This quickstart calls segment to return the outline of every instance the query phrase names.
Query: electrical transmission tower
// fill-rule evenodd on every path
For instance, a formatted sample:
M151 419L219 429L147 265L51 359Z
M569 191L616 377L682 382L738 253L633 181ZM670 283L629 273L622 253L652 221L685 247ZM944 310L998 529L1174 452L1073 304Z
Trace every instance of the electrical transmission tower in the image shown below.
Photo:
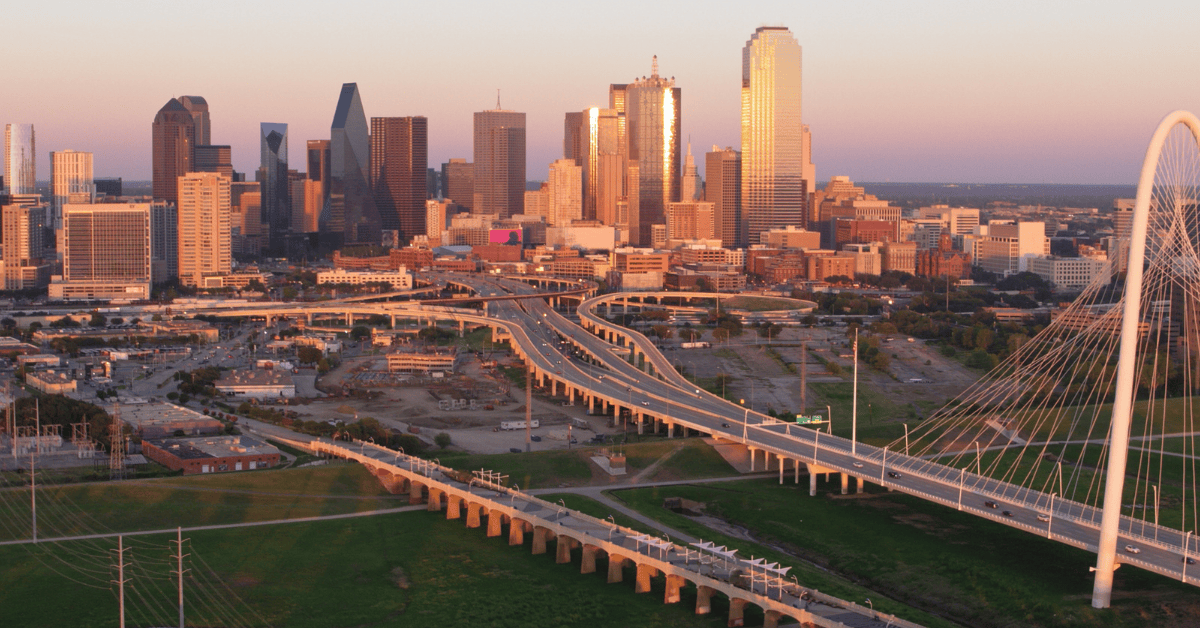
M119 404L114 404L112 418L112 422L110 438L110 451L109 460L110 480L123 480L126 476L126 466L124 442L121 425Z

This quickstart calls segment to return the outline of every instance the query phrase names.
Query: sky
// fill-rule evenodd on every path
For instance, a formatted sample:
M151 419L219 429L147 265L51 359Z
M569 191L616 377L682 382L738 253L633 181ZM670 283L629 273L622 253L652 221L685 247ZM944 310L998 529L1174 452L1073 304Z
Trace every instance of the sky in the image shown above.
M811 128L818 181L845 174L855 181L1134 184L1151 134L1162 117L1177 108L1200 112L1200 2L1009 0L1005 2L921 1L709 1L499 2L370 0L308 1L40 1L5 8L0 122L35 124L38 180L49 178L49 151L70 149L94 152L96 176L149 180L151 124L158 109L174 96L201 95L210 105L213 144L231 144L235 170L253 173L259 162L259 122L288 123L290 164L303 170L305 140L327 139L341 83L358 82L366 116L426 116L429 120L429 166L436 167L450 157L472 158L472 112L495 108L497 88L504 108L527 113L527 180L545 180L549 162L562 156L563 113L607 104L608 85L649 75L652 55L682 90L682 130L700 167L712 145L739 147L741 51L757 26L788 26L803 48L803 119Z

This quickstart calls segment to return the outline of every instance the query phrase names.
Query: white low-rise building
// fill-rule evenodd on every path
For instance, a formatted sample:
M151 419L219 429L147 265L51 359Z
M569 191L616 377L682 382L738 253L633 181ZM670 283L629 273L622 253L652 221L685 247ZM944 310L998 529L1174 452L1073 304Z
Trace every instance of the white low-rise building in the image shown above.
M1029 259L1029 271L1040 276L1058 288L1063 289L1082 289L1099 278L1103 281L1111 280L1111 271L1107 260L1079 257L1072 258L1054 257L1043 257Z
M413 285L412 275L402 266L398 271L350 271L343 269L335 269L318 273L317 278L319 284L340 284L363 285L369 283L390 283L394 289L399 290L411 289Z

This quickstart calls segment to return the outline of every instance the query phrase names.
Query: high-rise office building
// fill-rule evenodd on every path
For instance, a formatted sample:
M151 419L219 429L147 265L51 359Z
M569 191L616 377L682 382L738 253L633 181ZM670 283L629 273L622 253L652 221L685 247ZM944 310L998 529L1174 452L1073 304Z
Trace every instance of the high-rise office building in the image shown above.
M658 76L658 64L655 56L650 77L641 78L627 85L625 90L626 132L629 162L638 162L637 190L629 189L628 196L638 195L637 212L631 215L630 240L640 246L650 246L652 242L651 225L665 225L666 204L679 200L681 144L680 137L681 107L681 89L674 86L674 80Z
M304 197L304 215L300 225L293 225L293 230L308 233L321 231L320 220L328 205L330 172L330 140L308 140L307 145L307 170Z
M193 170L195 143L195 127L192 115L177 99L172 98L157 113L152 126L152 158L153 198L178 204L178 182L180 177Z
M408 117L371 117L371 180L383 230L398 230L401 241L410 240L413 236L425 234L427 185L428 141L428 120L422 116Z
M76 204L67 203L63 208L64 238L63 275L51 282L48 293L52 299L99 299L138 300L150 298L152 274L152 236L150 203Z
M50 155L51 177L51 191L50 200L56 228L60 226L59 220L62 215L62 207L68 203L94 203L95 193L93 178L93 153L68 150L66 151L52 151Z
M759 243L762 232L791 225L806 227L807 188L804 179L803 128L801 120L801 47L788 29L783 27L759 27L743 49L741 138L742 152L742 210L748 223L748 240L750 244Z
M342 87L331 128L330 153L330 211L327 223L332 231L336 225L342 225L344 244L363 243L377 245L381 239L381 218L375 204L369 181L369 165L370 153L369 128L356 83L345 83Z
M680 202L691 202L696 200L701 189L700 177L699 177L691 149L690 141L689 140L685 160L683 174L681 180Z
M111 198L115 198L123 196L123 181L121 177L115 178L98 178L94 180L95 193L98 195L102 194Z
M715 236L722 240L722 246L726 248L745 248L745 231L741 208L741 154L729 146L723 150L714 145L712 151L706 154L706 169L705 200L713 203Z
M583 219L582 186L582 168L571 159L560 159L550 164L548 180L549 201L547 225L561 227L569 226L572 222Z
M234 254L256 256L263 251L265 238L262 226L262 186L256 182L232 182L230 188L230 208L231 252Z
M3 261L4 285L6 290L15 290L41 288L48 284L50 276L50 265L43 261L44 239L49 208L36 194L9 196L9 203L0 208L0 243L3 247Z
M151 275L152 283L159 284L178 279L178 210L176 204L158 201L151 204L149 209L150 213L152 269Z
M585 118L586 112L566 112L564 120L563 158L575 161L576 165L583 166L584 154L586 150L584 137L585 129Z
M669 204L667 211L667 240L672 241L709 240L716 238L716 232L714 214L714 203L706 201L683 201Z
M5 125L5 162L4 181L11 195L35 194L36 176L36 148L34 126L30 124L10 124Z
M627 84L611 84L609 91L609 107L615 114L617 122L617 142L619 159L623 169L625 168L629 158L628 153L626 107L626 100ZM623 175L621 196L628 196L628 191L626 184L627 177Z
M526 165L526 113L500 109L498 101L497 109L474 113L474 201L472 205L474 213L497 214L503 219L522 211L524 200Z
M291 212L290 192L288 177L288 157L287 124L279 123L260 123L260 167L263 173L261 181L262 191L262 221L267 228L268 247L272 254L281 256L286 253L286 235L290 232Z
M231 147L227 145L196 145L194 153L193 171L202 172L215 172L233 180L234 174L231 158Z
M209 106L204 98L199 96L183 96L178 99L185 109L187 109L192 116L195 130L195 134L194 138L197 145L211 145Z
M623 194L624 164L619 146L619 120L615 109L593 108L582 111L578 117L581 125L578 133L579 155L574 161L582 167L583 187L583 220L598 220L607 226L615 223L616 205Z
M461 158L451 158L448 162L442 164L442 171L444 187L443 199L451 200L470 211L473 207L474 191L474 165Z
M224 284L220 277L231 273L231 211L230 180L215 173L189 173L180 177L178 184L179 194L178 217L178 271L181 285L201 288L220 287Z

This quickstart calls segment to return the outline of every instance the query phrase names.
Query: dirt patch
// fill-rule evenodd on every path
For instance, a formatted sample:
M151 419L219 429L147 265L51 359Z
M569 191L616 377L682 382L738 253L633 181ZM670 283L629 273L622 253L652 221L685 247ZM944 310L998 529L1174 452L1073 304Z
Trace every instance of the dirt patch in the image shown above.
M257 586L260 583L258 579L246 574L238 574L231 578L228 582L231 587L238 588L249 588Z
M404 569L398 566L391 570L390 579L399 589L406 590L412 585Z

